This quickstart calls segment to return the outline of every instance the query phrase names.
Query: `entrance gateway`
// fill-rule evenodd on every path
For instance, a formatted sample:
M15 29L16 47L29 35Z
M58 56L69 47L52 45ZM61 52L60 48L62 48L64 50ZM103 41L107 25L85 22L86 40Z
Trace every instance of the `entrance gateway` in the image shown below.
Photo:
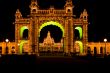
M51 6L49 9L45 10L43 10L39 9L39 4L38 6L37 0L31 0L30 9L30 14L28 18L23 18L21 13L18 8L15 15L15 42L19 44L19 45L16 46L18 50L18 54L28 53L29 54L34 54L41 55L39 54L43 53L42 56L45 53L65 53L67 54L79 52L77 53L81 54L85 54L87 49L88 35L87 36L88 20L88 15L86 10L84 8L84 10L81 14L79 18L74 18L73 11L74 6L72 2L72 0L66 0L66 2L64 8L65 9L58 10ZM52 33L49 30L47 33L47 37L43 39L43 41L41 44L39 41L39 37L41 37L41 35L40 34L43 28L46 27L51 26L49 25L57 26L57 28L61 29L62 33L62 37L60 41L56 43L55 40L56 39L51 36Z

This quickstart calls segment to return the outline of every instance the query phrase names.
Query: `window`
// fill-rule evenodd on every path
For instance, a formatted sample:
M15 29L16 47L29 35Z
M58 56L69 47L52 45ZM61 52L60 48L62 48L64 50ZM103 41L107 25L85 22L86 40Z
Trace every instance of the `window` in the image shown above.
M85 21L87 19L85 15L84 18Z
M23 39L27 40L28 38L28 31L29 33L28 29L25 29L23 33Z
M68 12L71 12L70 8L69 10L68 8Z
M36 12L36 9L33 9L32 12Z
M14 47L12 47L12 50L16 48Z

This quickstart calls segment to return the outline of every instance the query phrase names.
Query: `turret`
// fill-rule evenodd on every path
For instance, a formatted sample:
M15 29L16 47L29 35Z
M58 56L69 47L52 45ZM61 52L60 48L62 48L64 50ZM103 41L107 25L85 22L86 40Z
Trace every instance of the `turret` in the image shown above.
M73 0L66 0L66 3L64 7L66 9L66 13L73 13L73 9L74 7L72 1Z
M81 18L85 21L89 20L88 19L88 14L85 8L82 14L81 12L80 18Z
M22 15L20 11L19 10L18 8L15 14L15 18L18 19L22 18Z
M37 1L38 0L31 0L31 2L30 9L31 13L37 13L37 11L39 8Z

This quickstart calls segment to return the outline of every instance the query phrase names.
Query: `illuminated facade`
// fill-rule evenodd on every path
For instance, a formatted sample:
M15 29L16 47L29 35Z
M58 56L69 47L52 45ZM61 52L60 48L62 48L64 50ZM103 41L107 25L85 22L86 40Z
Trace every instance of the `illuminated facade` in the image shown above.
M107 48L106 52L104 49L105 45L105 43L101 43L88 42L88 15L86 9L82 12L79 18L75 18L73 14L74 14L73 11L74 6L72 2L72 0L66 0L66 2L64 8L60 10L55 9L54 7L50 7L50 8L46 10L42 10L40 9L38 4L36 0L31 0L30 9L30 14L27 18L23 18L21 13L18 8L15 14L15 42L1 42L0 45L0 53L5 54L21 54L21 55L25 53L31 54L35 54L39 55L42 51L48 52L47 51L53 52L55 51L65 53L67 54L74 53L78 52L80 55L84 55L87 54L88 50L93 54L94 54L94 52L98 54L103 54L104 52L109 53L110 51L108 48L110 47L110 43L106 43L107 44ZM43 43L40 43L39 40L41 30L45 27L51 25L56 26L61 29L62 33L63 33L62 36L61 42L57 43L54 42L54 38L53 38L49 35L52 33L48 32L47 34L47 38L44 39ZM28 33L26 34L24 36L24 33ZM78 32L78 36L77 34L76 32Z

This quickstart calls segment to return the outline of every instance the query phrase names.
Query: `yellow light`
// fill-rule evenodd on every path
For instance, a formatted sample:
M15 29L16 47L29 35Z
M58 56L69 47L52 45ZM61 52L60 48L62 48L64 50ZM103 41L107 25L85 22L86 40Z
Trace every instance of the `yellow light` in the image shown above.
M20 33L20 37L22 38L23 37L23 33L25 29L29 29L28 28L27 26L23 26L22 28L21 26Z
M75 43L78 43L80 47L80 53L83 53L83 43L80 41L75 41Z
M82 32L83 34L82 29L83 28L79 27L74 28L77 29L79 31L80 39L82 38Z
M22 40L19 45L21 46L19 46L20 48L19 47L20 54L22 54L23 46L26 42L27 44L27 41L26 40Z
M62 25L60 23L52 21L48 21L50 22L47 22L41 25L39 31L39 32L40 33L41 29L45 27L45 26L52 25L58 26L62 31L63 33L63 38L64 36L64 29ZM40 34L39 35L40 38Z

